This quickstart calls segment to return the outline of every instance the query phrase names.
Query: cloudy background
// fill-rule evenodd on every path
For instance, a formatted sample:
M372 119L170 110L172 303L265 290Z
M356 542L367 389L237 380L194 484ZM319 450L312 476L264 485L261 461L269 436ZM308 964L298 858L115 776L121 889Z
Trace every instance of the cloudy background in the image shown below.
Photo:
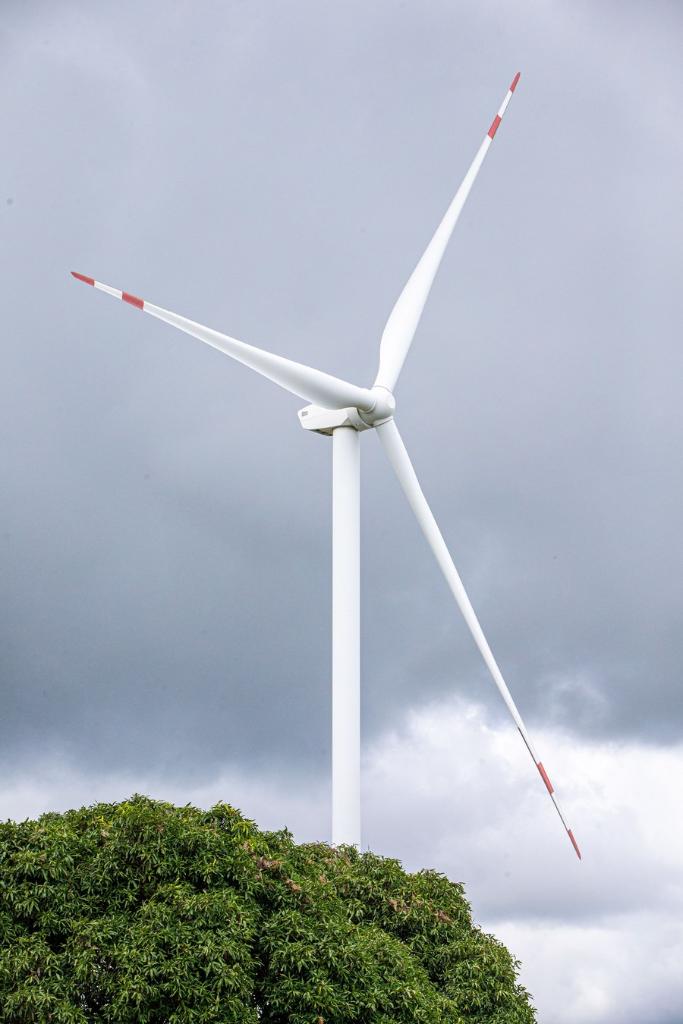
M242 338L364 384L374 378L379 337L390 308L462 177L516 70L522 81L443 263L397 393L402 434L495 651L585 853L578 863L371 433L363 436L363 627L364 843L415 868L433 866L466 885L476 918L513 949L544 1024L677 1024L683 1015L682 634L683 560L681 200L683 12L677 3L492 2L164 2L101 4L4 0L0 25L2 372L0 376L1 816L19 817L141 791L180 802L230 800L265 827L290 826L299 839L329 837L330 443L299 428L295 400L203 345L73 282L73 268Z

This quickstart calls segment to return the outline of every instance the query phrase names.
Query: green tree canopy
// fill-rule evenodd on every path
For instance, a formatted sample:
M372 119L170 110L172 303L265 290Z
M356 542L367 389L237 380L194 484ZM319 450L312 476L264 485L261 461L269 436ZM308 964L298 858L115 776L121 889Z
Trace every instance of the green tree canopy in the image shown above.
M206 811L136 797L118 804L103 804L23 822L0 823L0 1021L27 1024L259 1024L462 1024L534 1024L528 993L517 983L517 963L497 940L474 926L462 886L433 871L403 872L398 861L320 843L296 845L288 832L264 833L232 807L222 803Z

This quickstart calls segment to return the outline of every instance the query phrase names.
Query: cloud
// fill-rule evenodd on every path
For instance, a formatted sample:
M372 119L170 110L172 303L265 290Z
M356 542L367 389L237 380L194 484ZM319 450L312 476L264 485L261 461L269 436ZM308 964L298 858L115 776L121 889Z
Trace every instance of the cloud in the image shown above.
M683 982L680 969L683 934L679 901L667 911L643 911L617 916L597 926L571 924L553 927L537 922L487 921L487 927L512 949L524 965L522 979L534 998L542 1024L616 1024L620 1021L642 1024L675 1024L679 1021L683 999Z
M409 870L432 867L465 884L475 920L502 939L523 962L522 981L534 995L543 1024L663 1024L673 1019L683 997L679 963L683 930L683 819L675 813L683 764L683 746L658 748L636 743L585 742L553 729L540 730L534 738L584 852L579 863L516 730L489 717L483 706L456 699L409 712L395 728L376 737L364 750L364 845L387 856L398 856ZM329 784L326 777L289 774L285 764L270 772L248 773L234 766L185 784L158 776L115 773L90 779L65 761L44 762L8 781L0 807L0 815L18 818L95 801L121 799L136 791L176 802L206 806L227 799L265 828L290 827L300 842L328 836Z
M300 751L300 764L325 764L329 710L329 443L300 431L291 398L191 340L75 284L67 271L78 268L241 337L361 382L372 379L383 321L456 186L517 65L523 80L442 267L397 393L402 434L511 689L535 721L561 723L580 735L679 737L680 475L680 291L676 284L680 139L661 128L683 83L674 47L676 10L656 18L635 5L523 4L512 13L496 5L344 5L329 11L301 0L293 8L213 4L198 23L191 8L120 4L115 13L75 4L8 7L6 185L14 204L3 207L3 358L0 472L6 497L0 534L3 679L2 751L12 760L64 746L93 773L111 773L123 758L142 774L160 762L180 775L238 753L244 764ZM422 697L473 696L480 662L371 435L363 438L365 729L370 736Z
M680 697L683 478L680 473L683 292L679 286L682 138L672 127L683 82L680 5L604 2L434 3L206 3L200 20L191 4L51 5L39 1L3 8L4 196L0 196L2 309L0 595L0 766L15 795L7 813L143 790L204 803L227 794L268 825L289 818L300 836L320 835L328 816L327 771L330 709L330 445L300 430L291 398L196 342L74 283L67 271L78 269L235 335L363 384L372 380L385 318L459 181L515 69L522 82L443 263L397 392L401 432L498 661L534 735L586 855L579 866L517 739L503 730L505 712L371 433L363 436L363 714L368 842L417 866L436 863L468 883L480 918L517 929L532 973L534 935L543 936L536 959L563 997L547 1014L609 1015L571 994L543 951L566 940L575 978L619 1004L612 949L622 950L633 991L656 988L654 965L636 966L629 928L666 964L674 934L663 924L680 905L674 792L683 719ZM608 981L580 969L582 928L595 955L604 936ZM552 1008L552 988L533 976L531 984ZM477 745L458 730L461 714Z
M543 1024L616 1024L627 1021L656 1024L679 1019L683 996L680 962L683 939L683 819L672 810L680 803L683 745L660 748L633 742L582 741L555 729L536 730L535 741L582 849L583 860L578 862L515 729L493 723L481 707L457 700L436 704L408 715L401 727L372 745L366 764L366 811L370 845L388 854L400 850L407 865L415 869L428 864L465 883L476 919L510 946L523 963L522 981L532 991Z

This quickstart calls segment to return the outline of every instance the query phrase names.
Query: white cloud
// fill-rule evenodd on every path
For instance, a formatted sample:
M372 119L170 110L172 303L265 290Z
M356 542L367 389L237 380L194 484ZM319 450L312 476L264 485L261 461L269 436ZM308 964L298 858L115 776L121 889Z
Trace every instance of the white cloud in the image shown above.
M680 1021L683 1004L683 976L681 970L683 934L679 903L661 911L616 914L598 925L525 922L521 921L487 922L487 927L512 949L523 964L522 979L534 997L541 1024L586 1024L594 1022L636 1021L640 1024L666 1024ZM647 892L648 882L643 878L640 884Z
M683 820L677 810L683 759L683 746L656 748L637 744L589 743L552 730L536 730L536 743L585 856L579 863L515 729L490 723L481 707L457 700L435 704L409 714L400 729L383 735L366 751L364 770L365 843L378 852L401 858L407 868L434 867L466 885L476 920L501 938L522 961L522 981L534 995L542 1024L623 1024L627 1021L660 1024L680 1015L683 997L680 966L683 942ZM284 771L256 777L231 769L200 784L184 786L126 774L90 779L72 767L45 763L7 786L0 805L1 816L19 817L100 800L121 799L136 790L179 803L190 802L203 807L224 798L268 829L288 825L300 840L326 837L328 826L328 780L291 779Z
M677 810L683 766L683 746L656 748L633 743L589 743L552 730L536 730L537 746L582 849L583 860L578 862L515 729L490 726L480 708L455 701L437 704L410 715L400 732L382 737L367 758L368 832L371 846L381 852L401 855L408 867L432 866L465 883L476 919L505 942L522 961L522 981L533 994L542 1024L610 1024L627 1021L664 1023L673 1013L678 1020L683 1001L683 980L680 967L683 948L683 820Z

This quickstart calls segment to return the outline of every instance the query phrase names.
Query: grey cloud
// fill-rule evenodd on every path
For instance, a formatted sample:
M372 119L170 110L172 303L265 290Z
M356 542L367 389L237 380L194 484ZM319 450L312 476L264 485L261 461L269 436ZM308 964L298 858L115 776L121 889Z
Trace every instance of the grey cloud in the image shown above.
M373 376L382 324L518 66L523 80L435 287L398 393L401 430L509 682L531 724L554 720L580 734L635 735L654 743L680 736L681 478L680 379L680 141L668 118L681 86L677 8L579 4L499 5L204 5L201 19L190 4L87 8L79 4L9 6L2 69L7 155L0 206L5 319L2 397L3 751L17 763L37 749L65 749L95 772L126 765L199 776L223 762L290 762L295 773L326 771L329 755L329 444L300 432L291 399L195 343L73 283L67 272L76 268L246 339L364 383ZM368 740L412 705L454 691L483 697L498 714L497 700L371 436L364 440L364 725Z

